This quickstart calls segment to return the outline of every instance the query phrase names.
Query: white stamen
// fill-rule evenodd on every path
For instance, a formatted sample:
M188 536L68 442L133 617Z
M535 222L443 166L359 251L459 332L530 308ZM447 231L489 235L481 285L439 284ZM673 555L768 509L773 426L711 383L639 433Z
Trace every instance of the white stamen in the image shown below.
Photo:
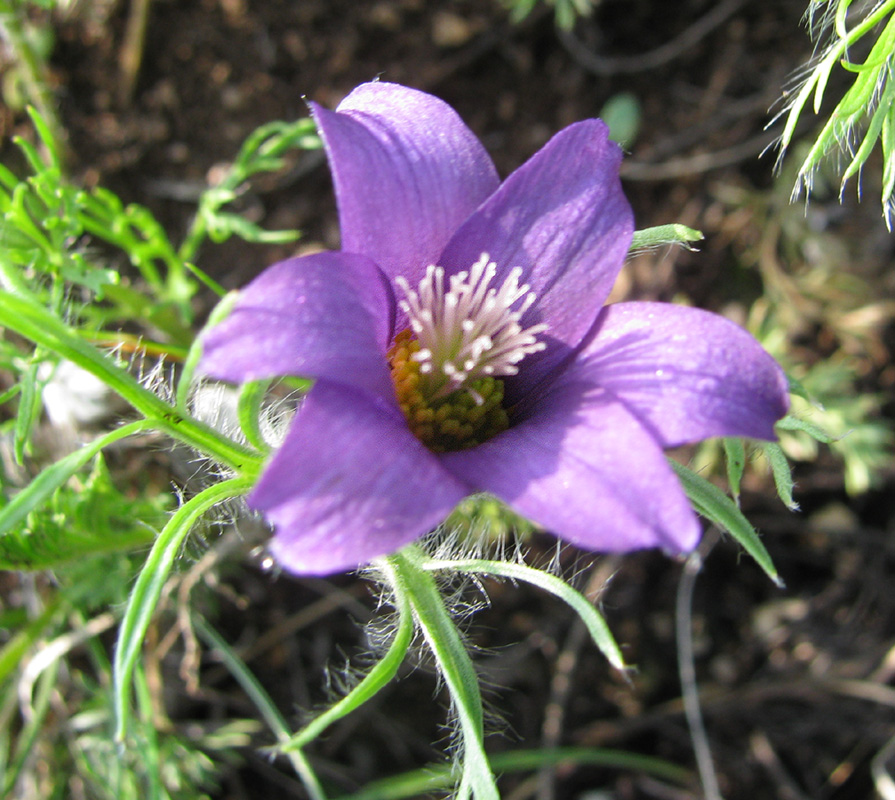
M540 323L523 329L519 321L537 299L528 284L518 284L523 272L519 266L511 269L501 286L496 289L490 285L497 273L497 267L485 252L468 271L463 271L449 277L447 291L443 267L429 266L417 290L412 289L402 276L395 279L407 298L399 303L401 308L408 316L410 327L421 347L411 358L420 363L420 372L430 376L430 397L445 396L460 388L464 382L490 375L497 377L518 374L517 364L529 355L543 350L547 346L535 338L548 327Z

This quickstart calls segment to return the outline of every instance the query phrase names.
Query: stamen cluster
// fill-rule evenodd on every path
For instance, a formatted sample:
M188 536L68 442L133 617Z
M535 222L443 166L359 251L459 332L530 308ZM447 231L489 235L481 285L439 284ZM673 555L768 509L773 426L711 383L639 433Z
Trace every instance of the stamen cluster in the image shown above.
M414 434L435 452L464 449L478 444L509 428L509 418L503 407L504 385L500 377L517 374L519 361L546 346L535 337L547 328L541 323L523 329L519 322L536 298L528 285L520 285L521 268L512 269L498 290L489 285L496 275L496 266L485 253L469 270L449 277L446 288L443 268L430 265L417 290L411 289L403 277L396 280L407 298L400 305L408 317L410 327L397 335L388 355L398 401Z
M409 318L410 330L420 345L411 358L420 364L421 387L425 396L432 400L444 398L480 378L512 375L518 372L517 364L526 356L544 349L546 345L535 338L548 327L540 323L523 329L519 321L536 299L528 284L518 285L523 270L517 267L512 269L498 290L490 286L498 268L485 252L469 270L450 276L446 288L444 269L438 266L429 266L418 290L413 290L403 277L395 279L407 298L399 303ZM518 309L512 308L521 299Z

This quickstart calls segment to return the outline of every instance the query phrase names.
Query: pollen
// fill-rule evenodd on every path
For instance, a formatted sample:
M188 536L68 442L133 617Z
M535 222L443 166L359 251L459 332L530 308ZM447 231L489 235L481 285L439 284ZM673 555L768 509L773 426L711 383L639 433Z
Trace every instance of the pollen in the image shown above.
M412 357L421 350L419 342L412 337L412 331L408 329L399 334L388 352L388 356L398 402L414 435L434 452L444 452L471 448L491 438L509 427L509 418L502 405L504 393L503 381L490 376L475 379L446 397L438 399L427 398L421 390L421 362Z
M410 327L398 335L388 355L398 400L415 435L435 451L457 450L475 446L509 427L509 419L503 405L504 384L501 378L517 374L521 360L546 348L537 336L548 328L543 323L523 327L521 321L536 299L528 284L520 284L521 268L510 269L500 287L492 287L498 268L485 253L469 270L446 276L443 267L429 266L418 288L413 290L402 276L396 279L406 298L399 304L408 317Z

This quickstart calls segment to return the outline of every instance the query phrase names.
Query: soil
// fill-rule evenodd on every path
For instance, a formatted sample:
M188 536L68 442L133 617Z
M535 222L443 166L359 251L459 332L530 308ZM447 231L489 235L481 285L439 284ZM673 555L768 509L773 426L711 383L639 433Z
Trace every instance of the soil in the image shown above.
M569 34L558 33L546 8L515 25L496 1L350 0L156 0L151 5L139 72L130 91L119 67L128 17L140 5L92 0L56 17L52 76L79 181L104 185L154 211L176 239L186 230L198 194L258 124L306 115L306 98L332 107L357 84L378 77L426 89L450 102L487 145L503 175L519 165L555 132L575 120L595 116L609 99L628 92L640 103L641 121L622 175L640 227L679 221L706 232L699 251L669 250L645 255L627 267L618 295L665 300L685 298L703 307L740 315L762 291L759 252L781 214L771 154L760 156L775 134L764 129L791 74L810 54L802 0L681 1L605 0ZM742 500L787 584L779 590L729 541L708 553L693 596L692 637L708 739L722 792L727 799L862 800L872 795L870 763L895 733L895 594L890 590L895 562L895 472L884 472L878 487L857 497L845 493L840 463L824 450L818 460L797 466L798 514L774 500L766 475L752 473ZM488 746L495 752L559 744L607 747L663 758L692 770L687 788L626 771L567 765L539 774L509 774L501 781L504 798L700 798L692 739L682 711L674 616L683 565L658 553L598 560L565 548L562 568L583 586L598 587L606 617L636 671L628 679L609 668L563 605L525 587L487 584L488 603L468 627L498 720ZM223 633L250 653L249 664L288 717L326 701L324 668L365 650L361 623L377 613L369 583L358 577L305 581L267 571L249 557L229 561L213 598ZM437 760L448 739L443 701L429 666L423 662L316 744L309 754L326 782L342 791ZM255 182L240 203L263 226L304 230L301 246L338 247L338 229L328 170L318 154L300 154L285 174ZM870 170L863 205L821 196L811 208L813 223L843 242L850 259L839 267L867 282L875 296L895 298L891 272L892 240L877 215ZM214 663L203 663L201 688L191 694L177 673L181 651L167 658L168 713L176 727L256 712ZM226 770L217 798L304 797L286 763L272 762L255 748L271 741L260 734ZM229 243L204 249L200 265L229 288L238 287L291 249ZM894 328L888 322L855 355L862 367L862 388L892 397ZM816 361L842 345L821 320L806 326L794 344L797 357ZM532 540L533 561L551 558L552 539ZM26 130L23 118L4 111L5 130ZM882 408L890 421L895 414L891 398Z

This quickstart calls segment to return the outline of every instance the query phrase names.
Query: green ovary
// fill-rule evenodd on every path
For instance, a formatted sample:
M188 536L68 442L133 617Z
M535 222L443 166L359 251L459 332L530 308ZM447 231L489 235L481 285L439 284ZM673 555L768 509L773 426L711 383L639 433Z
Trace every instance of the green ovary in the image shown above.
M471 448L491 438L509 427L509 418L502 406L504 391L503 381L489 376L469 381L460 388L443 398L431 399L426 391L426 376L420 373L420 363L410 357L419 350L419 343L413 338L409 329L399 333L387 354L399 404L414 435L434 452L446 452Z

